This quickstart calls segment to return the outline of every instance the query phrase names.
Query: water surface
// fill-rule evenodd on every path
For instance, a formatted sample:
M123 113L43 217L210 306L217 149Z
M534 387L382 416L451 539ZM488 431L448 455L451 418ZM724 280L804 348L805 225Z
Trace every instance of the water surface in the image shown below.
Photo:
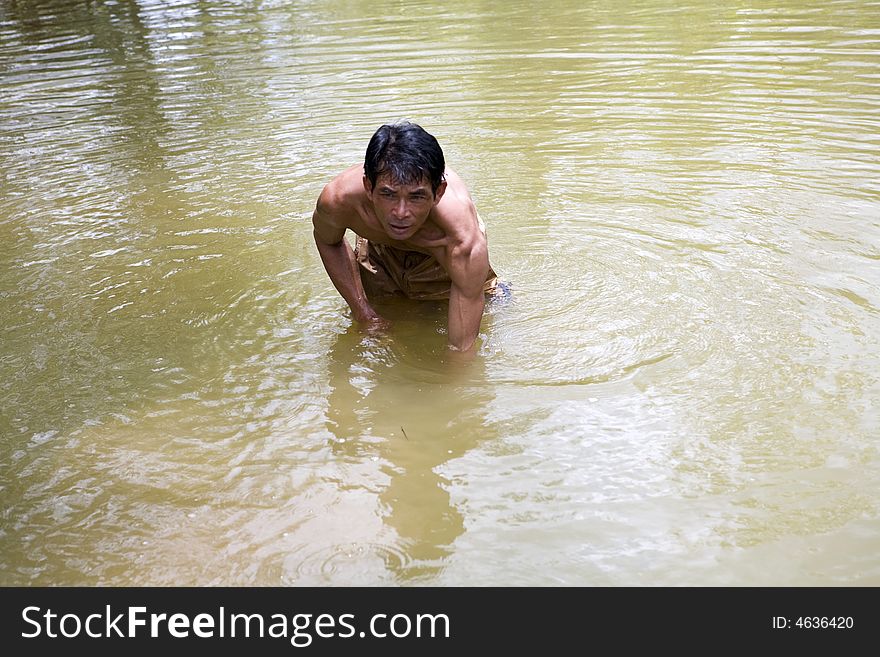
M880 381L880 3L864 1L730 3L639 1L464 2L282 2L5 0L0 6L0 579L3 585L408 585L880 585ZM327 278L312 242L310 216L322 185L359 159L378 125L402 118L416 120L439 138L450 164L467 180L489 229L491 263L514 286L514 302L488 308L475 363L461 370L446 362L443 307L394 302L381 308L396 324L386 337L361 333Z

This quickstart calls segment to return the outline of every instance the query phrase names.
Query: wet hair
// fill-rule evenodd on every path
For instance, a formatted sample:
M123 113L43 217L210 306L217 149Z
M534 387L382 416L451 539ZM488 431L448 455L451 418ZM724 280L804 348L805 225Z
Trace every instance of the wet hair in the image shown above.
M427 178L435 195L443 179L445 168L445 161L442 149L434 137L417 124L404 121L396 123L383 125L373 135L367 147L364 165L364 174L374 189L379 175L388 174L395 183L407 185L416 184Z

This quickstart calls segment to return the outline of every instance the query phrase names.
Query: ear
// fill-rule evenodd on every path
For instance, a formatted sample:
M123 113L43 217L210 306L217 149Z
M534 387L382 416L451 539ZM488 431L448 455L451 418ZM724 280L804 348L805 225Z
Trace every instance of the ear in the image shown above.
M365 174L362 179L364 188L367 194L371 195L373 190L373 186L370 183L369 179Z
M434 201L435 205L440 201L445 192L447 188L447 182L444 180L442 180L434 196Z

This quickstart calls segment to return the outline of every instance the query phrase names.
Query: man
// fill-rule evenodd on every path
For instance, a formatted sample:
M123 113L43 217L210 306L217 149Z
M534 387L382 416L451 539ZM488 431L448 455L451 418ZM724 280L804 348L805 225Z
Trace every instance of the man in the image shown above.
M400 294L417 300L448 299L448 345L451 350L467 352L473 350L485 304L485 295L496 292L497 279L489 264L486 234L464 181L446 166L443 153L436 139L415 123L404 122L380 127L369 141L363 167L353 166L334 178L322 191L313 215L314 235L319 254L331 281L350 307L356 321L369 327L383 329L390 325L374 309L369 300L383 295ZM343 236L348 228L358 235L354 251Z

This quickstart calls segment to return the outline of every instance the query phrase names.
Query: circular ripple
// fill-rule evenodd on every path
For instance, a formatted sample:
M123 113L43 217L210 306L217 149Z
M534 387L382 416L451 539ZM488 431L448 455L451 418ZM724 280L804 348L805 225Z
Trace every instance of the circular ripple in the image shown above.
M412 558L397 545L374 543L351 543L327 546L310 553L298 560L294 566L285 569L289 574L285 577L286 583L306 586L315 585L373 585L384 582L393 583L413 564Z

